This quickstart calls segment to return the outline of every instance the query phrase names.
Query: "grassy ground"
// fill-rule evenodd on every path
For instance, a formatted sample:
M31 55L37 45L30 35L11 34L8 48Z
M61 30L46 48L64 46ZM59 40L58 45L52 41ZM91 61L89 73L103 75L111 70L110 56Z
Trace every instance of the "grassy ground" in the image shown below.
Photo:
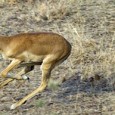
M50 0L44 1L37 0L31 3L27 2L26 1L22 2L18 0L14 5L9 4L8 0L3 0L0 4L0 35L13 35L18 33L27 32L38 32L43 31L54 32L58 33L62 35L71 43L72 47L72 52L70 57L62 64L56 68L52 73L52 77L48 87L43 93L39 94L27 102L16 110L10 111L10 105L26 95L34 89L40 84L40 79L41 73L38 66L34 71L28 74L30 77L30 82L27 81L23 83L19 82L15 82L11 83L7 86L0 90L0 115L15 115L13 114L20 115L34 115L32 114L39 115L90 115L114 115L115 113L115 63L115 15L115 4L114 0L67 0L60 0L58 1L54 0ZM1 58L1 70L7 66L8 61L2 62ZM66 78L65 82L60 84L63 78Z

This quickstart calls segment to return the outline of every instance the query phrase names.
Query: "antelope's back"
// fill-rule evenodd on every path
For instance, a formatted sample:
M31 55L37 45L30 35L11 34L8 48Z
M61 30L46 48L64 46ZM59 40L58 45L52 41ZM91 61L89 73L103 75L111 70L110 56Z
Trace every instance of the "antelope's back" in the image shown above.
M39 33L37 34L31 34L30 37L32 35L31 39L32 39L34 43L33 44L33 48L38 48L37 51L39 48L39 52L47 54L52 53L63 52L64 53L68 52L69 48L70 50L70 45L68 41L67 43L67 40L61 36L57 34L51 33Z
M69 42L63 37L60 35L53 33L26 33L22 34L19 34L12 37L13 40L12 45L15 44L17 44L18 48L20 47L20 49L24 50L29 54L37 55L41 56L40 55L44 56L49 55L53 55L51 54L56 55L56 54L61 58L62 58L66 56L67 58L70 54L71 50L71 46Z

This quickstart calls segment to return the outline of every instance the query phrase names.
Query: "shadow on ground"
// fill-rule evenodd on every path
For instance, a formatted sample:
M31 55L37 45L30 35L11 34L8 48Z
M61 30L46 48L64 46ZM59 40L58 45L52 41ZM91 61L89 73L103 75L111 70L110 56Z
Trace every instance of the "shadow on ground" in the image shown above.
M79 93L95 94L114 92L115 90L115 80L114 76L112 76L109 78L105 78L103 77L98 80L92 80L93 77L83 80L82 80L80 75L79 77L79 73L75 73L75 75L74 75L69 79L62 84L61 87L61 91L59 91L58 96L59 98L68 96L73 95L77 95Z

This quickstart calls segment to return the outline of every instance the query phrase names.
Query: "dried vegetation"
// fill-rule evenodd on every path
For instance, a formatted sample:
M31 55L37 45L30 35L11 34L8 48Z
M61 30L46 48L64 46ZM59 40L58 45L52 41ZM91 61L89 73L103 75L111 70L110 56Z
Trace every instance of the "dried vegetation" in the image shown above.
M55 69L52 74L54 80L60 76L66 79L60 89L56 88L57 90L43 92L40 96L39 95L34 99L32 104L28 103L18 110L9 113L12 114L20 114L24 113L30 115L35 112L37 114L39 112L40 115L70 115L69 112L73 115L115 115L115 98L114 94L115 88L115 25L115 8L114 10L115 4L114 0L67 0L34 0L30 3L26 1L17 0L14 6L9 4L7 0L2 0L0 3L0 34L4 35L8 35L15 34L23 32L27 32L50 31L58 33L64 36L72 45L72 51L71 55L67 61ZM32 85L26 83L21 87L20 92L18 89L13 98L16 98L16 94L20 95L22 90L27 86L32 88L28 89L34 89L31 87L37 87L38 77L33 78ZM0 111L7 114L8 110L3 107ZM33 76L38 76L38 70L36 69ZM7 93L12 91L7 85ZM50 85L51 87L57 87L57 81L55 85ZM31 90L26 89L27 93ZM6 64L1 63L3 67ZM38 100L36 103L36 98ZM39 102L40 97L41 99ZM13 84L16 85L16 83ZM42 106L43 107L37 107Z

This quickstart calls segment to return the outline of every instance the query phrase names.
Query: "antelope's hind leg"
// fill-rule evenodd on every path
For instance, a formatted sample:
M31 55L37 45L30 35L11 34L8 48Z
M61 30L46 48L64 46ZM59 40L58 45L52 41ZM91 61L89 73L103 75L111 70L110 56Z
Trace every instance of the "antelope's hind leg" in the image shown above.
M30 99L36 95L38 93L43 91L46 87L48 83L50 77L51 71L54 65L54 63L43 63L41 66L42 72L42 76L41 85L39 87L29 94L22 99L20 100L16 103L11 106L11 109L15 109L17 107L21 105L26 101L29 99Z
M23 78L23 75L33 70L34 69L34 65L32 66L27 66L23 69L17 74L16 75L15 77L8 78L8 79L4 81L0 84L0 88L1 88L11 82L15 79L17 80L21 80L28 79L28 77L24 76Z

